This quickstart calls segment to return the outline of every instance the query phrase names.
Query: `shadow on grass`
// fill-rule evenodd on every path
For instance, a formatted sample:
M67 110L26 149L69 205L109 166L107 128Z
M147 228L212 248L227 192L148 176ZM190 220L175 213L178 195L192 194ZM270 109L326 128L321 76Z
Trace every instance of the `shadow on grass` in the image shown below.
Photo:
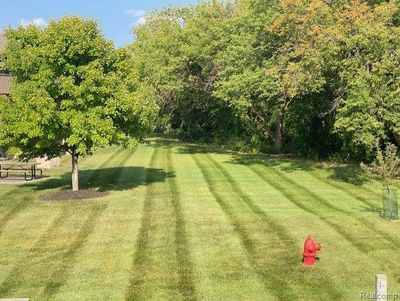
M236 152L232 152L213 146L189 144L183 145L176 145L179 146L178 152L184 154L208 153L223 154L230 154L232 157L228 163L244 165L252 165L257 164L272 167L276 167L280 166L280 169L285 172L304 171L308 172L320 169L324 169L330 173L328 179L355 185L360 186L368 182L368 178L363 174L359 167L352 165L332 165L328 167L322 165L321 162L301 159L283 155L253 154L244 154ZM162 146L170 145L178 142L166 142L161 139L157 143Z
M279 167L281 171L292 172L299 170L308 172L320 169L326 170L329 174L327 179L334 181L360 186L366 184L369 180L361 170L360 167L354 164L339 164L323 165L322 162L299 158L288 155L254 154L247 154L226 150L220 147L216 146L189 144L184 144L184 146L180 145L179 152L185 154L206 153L225 154L229 154L233 157L229 161L229 163L245 165L251 165L255 164L264 165L270 167ZM160 139L159 143L166 144Z
M307 160L288 158L284 156L271 156L259 154L252 155L240 154L234 154L233 158L229 163L248 165L258 164L270 167L279 166L281 165L280 170L286 172L303 171L308 172L320 169L326 170L329 174L327 179L339 182L342 182L358 186L360 186L368 182L368 178L362 172L359 167L352 165L339 165L323 166L320 162Z
M100 191L120 191L132 189L144 185L148 185L157 182L165 182L168 177L175 177L175 173L156 168L134 167L111 167L109 168L91 169L81 170L79 173L81 189L96 189ZM38 191L42 190L59 188L64 190L71 189L71 173L67 172L56 178L50 178L50 179L35 183L27 184L26 185ZM147 180L137 176L144 173L150 175ZM122 176L123 181L120 180Z
M91 207L88 215L83 224L80 228L75 240L74 240L72 244L68 246L64 252L59 254L59 260L57 260L57 264L52 271L51 274L48 274L48 282L47 280L41 297L46 300L53 299L50 297L54 296L67 281L69 278L69 271L73 268L73 264L79 252L82 248L86 242L88 237L94 232L97 221L98 222L99 218L104 212L107 207L106 205L101 206Z
M323 168L330 172L328 179L335 181L348 183L359 186L367 182L367 178L361 173L358 167L345 165L337 166L324 167L318 162L307 160L296 159L283 155L251 154L247 154L230 151L218 146L212 145L182 143L175 139L159 138L152 138L149 143L150 147L161 148L168 148L175 147L177 153L184 154L199 154L203 153L216 154L227 154L231 155L229 162L233 164L250 165L258 164L270 167L279 167L283 172L306 171L311 171ZM80 170L80 189L97 189L100 191L121 191L130 189L155 182L163 182L170 177L175 177L174 172L167 172L161 169L138 167L112 167L106 168ZM53 189L57 188L64 189L70 189L71 173L67 172L56 178L52 178L34 183L27 183L25 186L38 190ZM150 174L151 183L134 176L144 172ZM117 180L122 174L127 175L122 182Z
M368 181L367 177L363 174L359 167L353 166L339 166L331 168L331 169L333 173L328 178L339 182L343 182L351 184L358 186L360 186L364 184Z
M375 206L369 206L371 207L366 206L362 206L360 210L360 212L365 212L378 213L380 217L384 218L383 217L383 209L379 207Z
M99 218L106 208L105 205L86 208L83 217L85 220L79 227L70 232L71 236L71 240L60 240L62 229L70 221L69 219L79 213L74 205L64 207L59 214L53 221L48 229L44 232L33 246L29 250L28 256L23 257L15 264L13 269L9 272L0 284L0 295L5 296L22 289L28 289L31 284L33 289L40 289L43 285L42 300L49 300L64 284L68 278L68 273L77 254L86 242L88 237L92 233Z

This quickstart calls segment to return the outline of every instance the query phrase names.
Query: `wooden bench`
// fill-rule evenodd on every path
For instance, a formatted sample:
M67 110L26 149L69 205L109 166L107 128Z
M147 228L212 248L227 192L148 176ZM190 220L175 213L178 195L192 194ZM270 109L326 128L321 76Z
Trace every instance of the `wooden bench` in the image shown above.
M25 181L29 181L33 180L33 175L31 174L29 175L30 172L29 171L17 170L10 170L4 171L0 170L0 178L2 179L7 178L10 176L16 176L23 175L25 180Z
M23 176L25 180L26 181L30 181L32 180L41 178L43 175L43 170L35 167L39 164L33 163L0 163L0 178L5 179L3 178L7 178L10 176Z

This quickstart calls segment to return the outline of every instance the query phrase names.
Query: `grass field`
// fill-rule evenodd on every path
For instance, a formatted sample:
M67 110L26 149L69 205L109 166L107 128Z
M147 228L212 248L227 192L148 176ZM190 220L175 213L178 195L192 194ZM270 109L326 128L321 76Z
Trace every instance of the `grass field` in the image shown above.
M51 172L52 177L44 181L21 186L0 185L0 297L29 297L33 300L285 300L359 300L361 292L374 292L374 274L382 271L388 275L390 292L400 294L400 223L380 219L381 189L378 183L367 181L353 169L341 166L329 168L317 163L263 156L228 153L209 147L181 143L164 139L152 139L148 145L140 145L135 152L111 147L81 160L81 186L111 191L107 197L91 201L46 202L40 200L40 196L52 190L69 187L69 161L65 161L62 167ZM302 266L301 257L304 238L311 233L322 246L321 259L313 269Z

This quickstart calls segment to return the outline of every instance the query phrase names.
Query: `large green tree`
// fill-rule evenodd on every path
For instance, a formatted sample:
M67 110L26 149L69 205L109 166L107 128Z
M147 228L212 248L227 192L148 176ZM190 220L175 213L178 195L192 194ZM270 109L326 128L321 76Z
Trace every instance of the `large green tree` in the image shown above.
M256 1L244 2L242 10L238 11L238 24L243 24L247 30L238 31L234 42L235 47L229 47L224 58L225 64L231 67L224 71L217 93L220 97L235 107L240 117L252 127L259 129L260 135L273 143L274 150L278 152L282 151L284 137L286 126L286 116L294 101L306 102L309 95L319 92L324 89L327 81L324 75L332 54L332 48L326 43L325 30L333 21L332 10L325 2L317 0L308 1L286 0L277 4L273 1L264 2L265 6L261 14L258 10L260 5L254 6Z
M336 129L344 137L348 149L356 149L363 157L364 153L371 154L376 140L380 139L387 142L393 142L400 146L400 72L400 37L399 28L394 25L395 16L398 11L398 7L394 2L381 4L373 7L364 2L354 1L352 3L343 7L339 14L339 20L336 26L338 30L336 37L336 42L340 49L338 71L341 79L340 86L341 93L335 104L337 110L336 123Z
M128 46L128 50L132 58L132 67L129 78L130 85L136 89L143 91L144 95L151 95L155 99L160 108L160 117L157 125L159 130L164 130L170 126L172 116L178 106L178 100L183 91L183 82L180 76L180 72L182 59L181 49L182 43L182 28L179 23L186 14L186 10L169 8L161 11L154 11L148 14L146 19L146 23L135 28L134 32L136 37L135 41L132 45Z
M136 29L136 39L130 48L135 59L131 74L137 86L142 86L145 94L154 95L162 109L160 115L164 128L177 128L191 139L202 139L208 137L219 142L226 140L239 141L238 145L250 146L262 151L291 152L311 156L326 157L340 151L343 157L353 159L365 159L372 150L373 142L377 139L399 145L400 134L399 63L400 36L399 31L399 6L398 2L346 0L329 1L317 0L250 0L222 1L215 0L180 8L171 8L152 12L147 23Z
M72 190L79 190L78 171L78 158L90 154L97 148L113 144L128 146L136 143L152 128L154 118L157 113L157 107L151 94L145 93L125 80L132 66L128 53L124 50L116 50L111 43L104 38L95 21L74 17L66 17L56 21L51 21L46 28L31 26L5 30L8 43L3 55L5 68L13 75L12 98L0 98L0 144L10 150L18 153L20 158L25 160L37 157L54 157L69 153L72 159Z
M237 127L231 125L238 119L232 118L232 111L227 104L219 100L213 93L217 84L219 72L223 67L218 65L217 56L220 51L229 45L230 34L227 26L234 9L234 5L217 1L181 8L170 8L150 13L147 18L147 22L135 29L136 40L129 48L133 55L134 60L132 72L132 77L138 84L156 92L160 108L159 129L177 129L185 138L211 140L223 136L229 136L230 132Z

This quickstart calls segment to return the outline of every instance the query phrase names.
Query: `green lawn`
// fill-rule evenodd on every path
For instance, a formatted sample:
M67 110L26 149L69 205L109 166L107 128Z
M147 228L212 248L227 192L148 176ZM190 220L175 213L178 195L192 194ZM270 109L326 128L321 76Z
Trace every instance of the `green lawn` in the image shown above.
M400 294L400 223L382 220L379 216L381 201L379 184L368 182L354 170L339 166L330 168L312 162L224 152L210 147L179 143L171 140L152 139L148 145L141 145L136 151L108 148L81 160L81 186L111 191L107 198L87 201L51 202L40 201L39 196L51 190L67 187L69 182L69 161L65 161L62 167L51 172L52 177L47 180L22 186L0 185L0 297L29 297L33 300L279 300L359 300L360 292L372 292L374 288L374 275L382 271L389 276L389 291ZM321 259L314 268L305 268L300 261L304 238L311 233L322 246Z

